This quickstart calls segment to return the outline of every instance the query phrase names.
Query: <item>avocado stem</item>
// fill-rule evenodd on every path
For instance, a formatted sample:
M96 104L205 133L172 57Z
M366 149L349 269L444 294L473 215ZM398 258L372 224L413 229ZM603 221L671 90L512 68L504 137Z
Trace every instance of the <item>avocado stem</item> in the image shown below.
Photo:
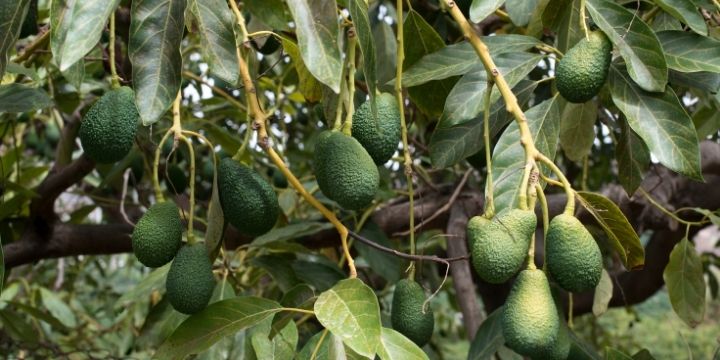
M354 81L356 68L355 63L357 38L354 27L350 27L347 32L348 40L347 71L346 87L347 91L344 96L346 112L345 120L343 124L342 130L346 135L351 136L352 126L352 120L354 113L354 92L355 88Z
M485 204L484 216L488 219L492 219L495 213L494 206L494 189L492 167L492 159L489 128L489 117L491 105L491 98L492 88L494 84L491 73L487 72L487 86L485 91L484 102L483 133L485 153L487 176L486 175Z
M116 37L115 32L115 12L113 11L110 16L109 25L109 42L108 46L109 56L109 65L111 73L111 87L114 89L121 87L117 72L115 60L116 60L115 51L115 41Z

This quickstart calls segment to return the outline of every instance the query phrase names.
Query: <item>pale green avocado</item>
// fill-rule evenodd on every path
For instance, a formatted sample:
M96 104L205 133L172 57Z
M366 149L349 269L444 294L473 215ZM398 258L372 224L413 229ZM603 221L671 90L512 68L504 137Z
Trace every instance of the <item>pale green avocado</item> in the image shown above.
M172 201L166 201L152 205L140 219L136 225L132 234L132 246L134 254L143 265L150 267L159 267L168 263L174 258L181 244L183 227L177 206Z
M557 340L560 324L556 307L552 297L548 281L542 270L536 269L522 270L517 277L505 304L502 321L503 333L507 346L521 355L531 356L548 352Z
M379 173L377 167L368 153L357 140L338 131L325 131L319 135L314 151L314 160L313 165L318 185L324 195L338 203L342 207L349 210L359 210L368 206L374 198L379 186Z
M401 131L400 114L396 98L392 95L388 93L383 93L375 97L376 107L376 117L373 116L371 101L367 101L360 106L354 113L352 123L352 136L357 139L360 143L367 151L372 158L376 165L380 166L387 162L395 152L400 141Z
M602 254L596 242L588 231L578 219L571 215L562 214L553 218L549 226L546 239L546 254L547 268L551 277L564 289L571 292L580 292L592 289L598 284L602 271Z
M425 294L422 288L417 282L407 279L403 279L396 284L393 297L391 313L392 328L401 333L421 347L427 343L432 336L434 325L434 320L433 313L428 305L424 310L423 305L426 299Z
M209 258L205 243L197 243L192 245L186 244L179 250L173 262L167 275L166 282L167 296L169 301L173 308L179 312L186 314L194 314L204 309L208 305L216 284L212 270L212 264Z
M99 163L111 163L116 162L124 158L132 148L140 117L135 104L133 89L126 87L120 87L104 94L86 113L80 126L79 135L84 153L93 160Z
M611 58L612 44L605 34L598 30L590 33L589 39L584 37L573 47L569 50L557 65L555 75L557 88L561 95L567 100L574 103L583 103L597 95L605 82L608 74Z
M483 227L491 222L491 220L482 215L477 215L469 219L467 224L467 228L466 235L469 249L472 249Z
M512 209L503 211L497 215L488 223L484 225L478 220L468 223L467 234L471 248L472 263L478 275L484 280L490 283L502 283L508 280L517 273L527 258L531 238L535 230L537 220L534 212L528 210Z

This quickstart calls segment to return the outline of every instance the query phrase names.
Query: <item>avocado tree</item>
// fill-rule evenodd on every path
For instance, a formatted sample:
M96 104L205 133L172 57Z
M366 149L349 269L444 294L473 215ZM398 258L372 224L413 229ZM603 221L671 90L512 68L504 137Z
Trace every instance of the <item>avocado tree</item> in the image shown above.
M246 0L3 0L0 6L0 176L0 353L10 358L311 359L587 359L718 358L720 185L720 2L713 0L396 0ZM643 327L653 316L662 318L648 334L624 334L618 327Z

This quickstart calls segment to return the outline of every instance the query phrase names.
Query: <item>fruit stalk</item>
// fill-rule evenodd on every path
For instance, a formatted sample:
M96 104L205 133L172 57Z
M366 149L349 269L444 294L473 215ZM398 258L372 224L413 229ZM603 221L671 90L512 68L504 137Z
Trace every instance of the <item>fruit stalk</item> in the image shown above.
M354 110L354 91L355 87L354 83L356 67L355 62L357 38L354 27L350 27L347 32L348 40L347 71L347 78L346 83L347 91L344 98L346 105L346 116L342 128L343 133L351 137L352 121Z
M120 83L119 78L116 67L115 58L115 41L116 37L115 32L115 14L113 11L110 16L109 25L109 45L108 43L109 51L109 63L111 74L111 79L112 89L120 87Z
M489 118L491 103L491 98L492 88L494 84L490 73L489 72L487 78L488 78L484 101L484 106L483 133L486 162L486 183L487 185L485 191L486 204L483 217L484 216L490 220L494 215L494 190L492 170L492 158L490 142L489 125Z

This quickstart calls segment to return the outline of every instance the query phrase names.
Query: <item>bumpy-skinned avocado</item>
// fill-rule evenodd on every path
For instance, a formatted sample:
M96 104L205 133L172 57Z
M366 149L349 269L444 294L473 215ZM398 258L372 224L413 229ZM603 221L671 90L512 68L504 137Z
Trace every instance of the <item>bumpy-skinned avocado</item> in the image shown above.
M589 39L584 37L573 47L568 51L558 64L556 70L556 86L561 95L567 100L574 103L582 103L588 101L598 94L606 80L611 59L612 44L605 34L598 30L590 33Z
M121 87L105 93L86 113L79 129L79 135L85 154L98 163L112 163L120 160L126 156L131 149L138 126L139 116L135 103L133 90L128 87Z
M391 320L393 328L401 333L421 347L427 343L432 336L434 325L434 319L432 310L427 306L423 310L423 305L426 299L425 294L422 288L417 282L407 279L402 279L396 285L393 297L391 313Z
M469 249L473 249L474 246L480 232L483 227L491 222L491 220L482 215L477 215L471 218L470 218L467 224L467 230L466 235Z
M477 221L469 223L467 229L468 243L472 244L471 253L473 266L480 277L490 283L503 283L515 275L527 258L531 237L535 230L537 220L534 212L529 210L512 209L503 211L497 215L488 223L483 225Z
M562 214L553 218L549 226L546 241L546 254L547 268L551 276L563 289L573 292L581 292L594 288L600 280L602 269L602 254L596 242L590 233L577 218L571 215Z
M230 158L221 159L218 169L218 186L221 205L226 219L242 233L251 236L259 236L273 228L280 213L280 208L276 194L271 186L264 178L251 168L241 164Z
M373 117L371 101L367 101L358 108L353 115L352 126L352 136L359 141L361 145L365 148L372 158L376 165L380 166L387 162L392 156L396 150L400 141L401 130L400 115L397 101L393 95L385 93L376 96L376 105L377 117Z
M197 243L192 245L186 244L179 250L168 272L166 280L167 297L174 309L185 314L194 314L204 309L208 304L213 292L215 285L215 281L212 270L212 264L209 258L205 243Z
M357 140L338 131L325 131L319 135L315 148L313 165L319 187L326 196L335 201L344 208L350 210L358 210L366 207L372 202L379 186L379 173L377 167L368 153Z
M503 312L502 327L507 346L521 355L531 356L548 352L557 339L560 325L557 310L552 297L548 281L542 270L536 269L528 269L520 272L515 281L506 302Z
M164 201L156 204L150 207L146 213L140 219L134 229L132 236L132 244L133 252L140 262L149 267L159 267L168 263L174 258L182 242L182 235L183 227L177 206L172 201Z
M569 335L570 330L566 324L561 320L557 338L548 348L541 350L530 357L534 360L567 360L571 348L570 333Z

